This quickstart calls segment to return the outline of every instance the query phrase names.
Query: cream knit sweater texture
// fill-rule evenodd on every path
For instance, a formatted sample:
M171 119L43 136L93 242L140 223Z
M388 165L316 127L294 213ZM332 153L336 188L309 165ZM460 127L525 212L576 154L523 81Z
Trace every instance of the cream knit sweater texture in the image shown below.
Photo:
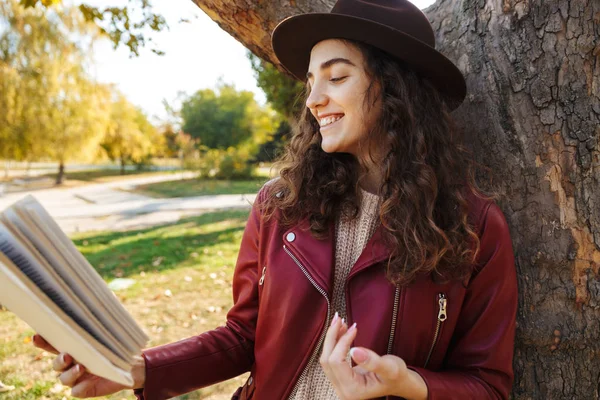
M380 197L360 189L361 205L357 218L350 220L343 218L338 219L335 230L336 240L334 278L334 285L331 303L332 310L328 326L337 310L340 317L347 319L344 286L347 277L376 228L379 220L378 216ZM313 361L306 366L304 372L304 377L299 379L289 400L332 400L338 398L332 385L324 373L319 361L322 348L318 346L315 350Z

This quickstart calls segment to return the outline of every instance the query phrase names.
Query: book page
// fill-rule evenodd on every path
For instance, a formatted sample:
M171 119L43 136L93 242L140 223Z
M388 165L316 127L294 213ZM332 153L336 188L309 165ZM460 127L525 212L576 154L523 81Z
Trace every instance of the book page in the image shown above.
M0 218L0 251L8 258L58 306L81 327L97 340L112 350L118 356L127 362L131 362L135 353L126 350L98 321L65 283L46 262L37 251L3 215Z
M41 205L36 199L31 196L27 197L15 204L21 209L26 211L36 225L69 263L83 273L84 278L93 289L95 294L100 298L122 326L131 336L135 338L137 344L142 348L148 342L149 338L139 326L107 286L103 279L79 251L54 220Z
M44 293L18 268L4 254L0 253L0 302L30 326L55 348L59 351L68 353L91 373L128 386L134 385L131 373L132 365L118 358L107 348L79 326Z
M113 313L107 310L107 302L101 300L97 297L94 289L87 282L78 269L71 266L54 247L41 231L31 221L31 217L18 207L11 207L3 212L3 215L17 227L25 237L27 237L48 263L56 272L60 277L72 290L104 327L115 337L116 341L124 346L127 350L133 354L139 354L140 347L132 337L124 331L124 329L118 322ZM113 295L112 302L116 301Z

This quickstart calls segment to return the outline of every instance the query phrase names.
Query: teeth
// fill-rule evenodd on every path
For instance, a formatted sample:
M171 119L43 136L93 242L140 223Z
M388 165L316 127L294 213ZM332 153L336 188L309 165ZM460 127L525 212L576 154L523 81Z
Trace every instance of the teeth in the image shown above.
M320 120L320 126L323 127L328 125L332 123L337 121L343 117L343 115L339 115L341 116L337 116L327 117Z

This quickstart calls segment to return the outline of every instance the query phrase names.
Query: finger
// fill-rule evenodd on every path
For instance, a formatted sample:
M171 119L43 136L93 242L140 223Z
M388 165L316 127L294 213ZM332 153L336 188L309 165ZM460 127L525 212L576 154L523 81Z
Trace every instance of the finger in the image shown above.
M71 366L73 362L73 358L69 355L65 353L60 353L59 356L54 359L53 364L53 369L56 371L61 372L65 370Z
M82 379L73 386L71 392L71 396L79 398L83 398L96 397L101 395L97 388L97 384L96 379L91 379L94 378L90 376L90 379Z
M342 336L348 331L348 326L346 322L342 318L342 323L338 332L338 334L336 338L336 344Z
M336 383L336 388L340 391L338 394L342 399L356 394L355 392L356 388L355 374L350 364L346 358L352 342L356 336L357 330L355 323L340 337L330 355L329 361L330 373Z
M59 375L59 379L63 385L71 387L75 385L76 381L85 373L85 368L81 364L77 364L64 372Z
M107 395L115 393L124 389L128 389L129 387L120 384L97 376L92 374L86 373L78 380L72 388L71 393L72 396L82 398L95 397Z
M58 354L59 352L44 339L44 338L37 334L35 334L32 338L33 345L41 349L49 352L54 354Z
M346 361L346 357L350 349L352 343L356 336L357 332L357 325L355 322L348 330L345 334L340 337L332 352L331 351L330 359L334 362L343 362L344 364L348 364Z
M381 356L371 350L360 347L355 347L350 350L350 354L357 365L367 371L375 373L383 379L397 379L402 368L402 365L405 365L404 361L399 357L387 355Z
M322 366L326 368L325 364L329 358L329 356L335 345L337 341L338 333L342 324L342 322L337 312L336 312L328 329L324 340L323 345L320 361Z

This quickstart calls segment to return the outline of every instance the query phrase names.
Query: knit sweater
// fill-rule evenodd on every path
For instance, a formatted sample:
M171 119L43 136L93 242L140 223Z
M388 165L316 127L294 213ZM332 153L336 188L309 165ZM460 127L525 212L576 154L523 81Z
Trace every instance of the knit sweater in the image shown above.
M336 310L341 318L347 319L344 286L348 274L359 257L378 224L378 209L380 197L365 191L361 189L361 208L356 219L339 218L335 228L336 240L334 278L334 286L331 302L332 312L327 325L328 328ZM338 398L332 385L324 373L319 361L319 357L322 350L321 346L315 348L312 360L305 368L291 395L288 400L332 400Z

